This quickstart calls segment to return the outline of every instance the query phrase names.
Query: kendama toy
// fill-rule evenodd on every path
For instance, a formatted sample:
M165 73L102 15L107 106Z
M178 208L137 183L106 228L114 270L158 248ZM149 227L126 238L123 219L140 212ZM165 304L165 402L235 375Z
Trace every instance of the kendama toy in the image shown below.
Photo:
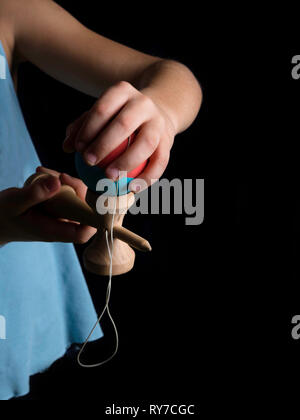
M134 134L122 143L96 166L92 167L86 164L79 153L75 153L75 164L79 177L88 187L85 203L77 196L73 188L67 185L62 185L61 189L55 196L38 205L45 211L55 217L71 220L97 228L97 232L92 241L86 248L83 254L83 262L86 269L95 274L106 276L110 275L110 268L112 276L123 274L131 270L134 266L135 256L134 248L141 251L150 251L151 247L148 241L123 226L124 217L128 210L135 203L135 194L127 190L129 183L140 174L147 164L146 161L125 176L115 182L107 180L107 191L97 191L98 180L105 179L105 168L115 159L127 149L134 140ZM110 256L107 244L106 232L112 230L113 237L113 248L112 269L110 265ZM33 175L26 181L27 185L46 175L38 173ZM99 198L100 194L102 197L99 209Z

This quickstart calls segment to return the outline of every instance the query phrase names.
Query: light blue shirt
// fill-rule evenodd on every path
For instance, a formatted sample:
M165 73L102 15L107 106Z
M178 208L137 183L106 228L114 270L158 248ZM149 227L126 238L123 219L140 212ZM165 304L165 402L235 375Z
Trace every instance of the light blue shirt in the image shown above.
M4 400L27 394L29 390L29 377L46 369L57 359L61 357L72 343L80 343L84 341L96 320L96 314L73 244L33 242L13 242L0 248L0 399ZM0 190L12 187L22 187L25 181L35 170L40 163L24 121L3 48L0 42ZM99 326L93 333L91 340L99 339L103 334Z

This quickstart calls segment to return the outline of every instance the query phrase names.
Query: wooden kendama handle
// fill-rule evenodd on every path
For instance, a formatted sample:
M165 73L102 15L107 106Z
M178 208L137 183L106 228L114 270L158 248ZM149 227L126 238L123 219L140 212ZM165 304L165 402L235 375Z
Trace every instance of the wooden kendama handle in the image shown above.
M62 185L60 191L55 196L39 205L42 209L53 216L60 218L67 219L79 222L82 224L94 227L100 230L104 230L106 228L103 224L103 215L100 215L95 211L84 201L79 198L73 188L67 185ZM120 225L115 225L113 228L113 236L141 251L150 251L151 247L148 241ZM39 178L46 175L44 174L35 174L29 178L26 182L27 185L35 181Z
M145 239L127 229L122 226L114 226L113 231L113 236L116 238L141 251L151 251L152 249L150 243Z

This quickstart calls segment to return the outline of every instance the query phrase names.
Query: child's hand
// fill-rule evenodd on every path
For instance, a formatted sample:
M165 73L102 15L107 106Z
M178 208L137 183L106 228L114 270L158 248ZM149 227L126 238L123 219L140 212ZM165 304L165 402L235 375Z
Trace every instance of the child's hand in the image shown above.
M47 200L55 195L60 189L61 184L67 184L73 187L79 197L84 199L86 188L82 182L65 174L61 174L41 167L36 172L43 172L50 175L39 180L28 186L21 188L11 188L0 192L0 243L4 243L14 241L34 241L57 242L66 242L83 243L87 242L96 231L94 228L81 225L75 222L59 220L45 214L34 206Z
M98 163L134 132L138 129L136 140L125 152L107 167L106 174L111 179L117 179L119 171L131 171L149 158L151 159L143 172L137 177L146 181L148 186L161 177L169 161L170 150L173 144L176 130L167 113L148 96L142 93L126 82L120 82L110 88L99 98L91 109L67 127L67 137L64 142L63 147L66 152L78 151L82 153L87 163L93 166ZM130 189L135 191L139 180L130 183Z

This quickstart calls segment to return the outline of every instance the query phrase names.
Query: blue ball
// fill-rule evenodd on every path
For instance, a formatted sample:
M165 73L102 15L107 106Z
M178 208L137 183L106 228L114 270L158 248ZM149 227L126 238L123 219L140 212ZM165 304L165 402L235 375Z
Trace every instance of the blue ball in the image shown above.
M123 195L129 193L128 186L133 179L129 177L123 177L119 180L115 182L106 178L105 171L101 168L97 166L90 166L85 163L81 154L77 152L75 155L75 164L77 172L80 178L89 189L96 192L100 195L104 193L110 196L119 195ZM97 187L98 182L104 180Z

